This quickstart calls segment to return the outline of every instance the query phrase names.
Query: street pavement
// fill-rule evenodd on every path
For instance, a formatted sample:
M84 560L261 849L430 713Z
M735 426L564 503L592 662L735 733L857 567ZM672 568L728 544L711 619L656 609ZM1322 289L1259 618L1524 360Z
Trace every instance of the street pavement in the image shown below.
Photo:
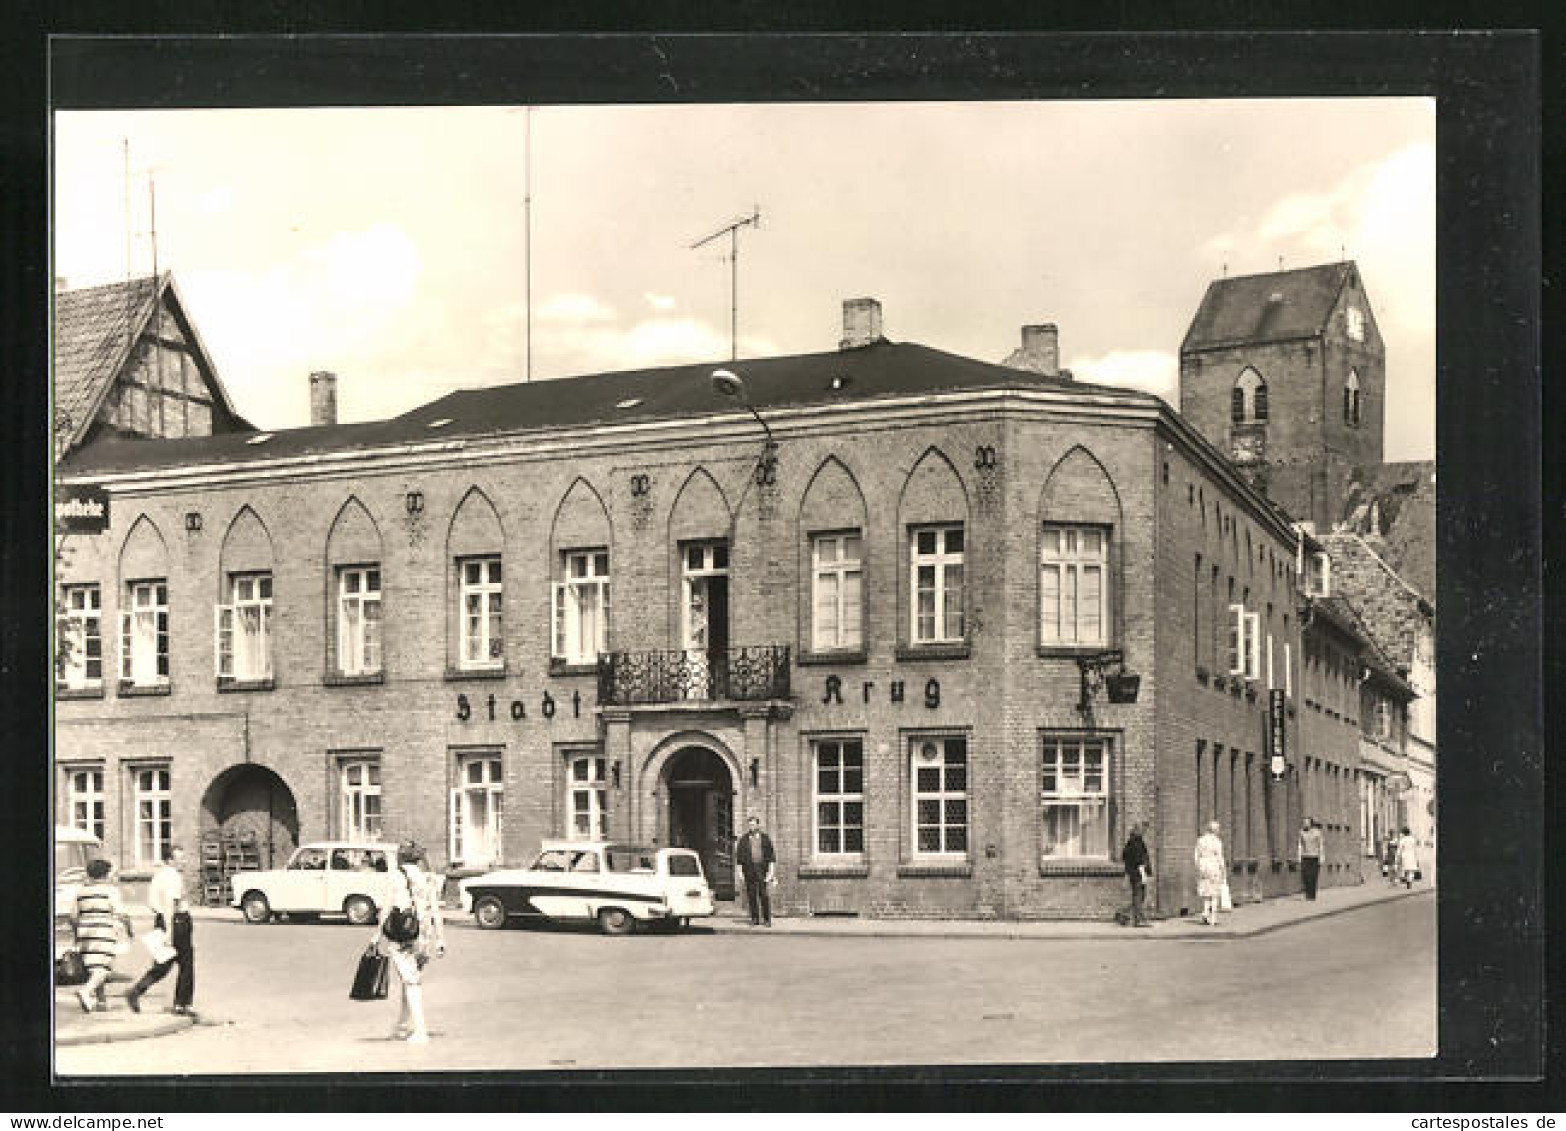
M72 998L58 997L56 1069L63 1076L401 1071L1114 1062L1427 1057L1436 1045L1436 920L1433 893L1368 885L1324 891L1315 905L1298 898L1240 907L1217 929L1175 920L1142 931L1089 923L992 924L781 919L771 931L728 917L686 934L607 938L583 929L480 930L454 916L448 930L449 957L432 965L426 980L433 1042L417 1047L388 1039L394 1004L350 1002L346 988L370 930L337 923L247 925L222 908L201 913L197 926L199 1024L144 1040L76 1043L107 1025L148 1026L165 1022L172 975L148 997L140 1016L129 1015L113 987L109 1015L83 1015Z

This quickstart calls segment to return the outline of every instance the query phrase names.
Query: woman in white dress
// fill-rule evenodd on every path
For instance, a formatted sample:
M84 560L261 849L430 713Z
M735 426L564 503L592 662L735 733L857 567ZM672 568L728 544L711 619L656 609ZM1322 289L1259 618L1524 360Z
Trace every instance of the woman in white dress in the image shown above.
M1396 868L1406 888L1411 888L1419 872L1417 844L1408 826L1403 826L1396 850Z
M1206 832L1197 839L1194 852L1198 892L1203 904L1203 922L1212 925L1216 924L1220 897L1226 880L1226 866L1223 845L1219 835L1220 824L1216 821L1211 821Z
M399 983L399 1016L391 1037L415 1044L427 1043L429 1039L422 995L422 971L432 957L444 957L445 949L439 894L440 878L419 867L424 857L423 850L411 842L398 847L397 893L392 906L383 915L377 941L397 974ZM419 931L410 939L394 939L387 932L393 909L412 910L416 916Z

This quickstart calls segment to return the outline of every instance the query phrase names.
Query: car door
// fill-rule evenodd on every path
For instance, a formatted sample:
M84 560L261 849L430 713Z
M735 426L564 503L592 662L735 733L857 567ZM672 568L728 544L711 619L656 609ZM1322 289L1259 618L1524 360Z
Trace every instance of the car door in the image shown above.
M326 895L327 873L327 850L319 846L304 846L297 851L285 869L275 875L275 881L268 885L267 897L275 911L308 911L319 910Z

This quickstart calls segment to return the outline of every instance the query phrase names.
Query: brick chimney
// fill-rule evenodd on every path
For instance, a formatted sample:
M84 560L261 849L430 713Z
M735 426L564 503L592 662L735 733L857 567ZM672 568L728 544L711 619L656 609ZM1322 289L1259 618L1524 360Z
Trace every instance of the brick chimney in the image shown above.
M1070 377L1059 369L1058 329L1055 324L1024 325L1021 329L1021 346L1002 362L1008 367L1025 370L1051 377Z
M336 375L328 371L315 371L310 374L310 395L311 409L310 422L312 426L331 426L337 423Z
M846 299L843 303L843 335L838 347L843 350L868 346L885 340L882 331L882 308L878 300L871 298Z

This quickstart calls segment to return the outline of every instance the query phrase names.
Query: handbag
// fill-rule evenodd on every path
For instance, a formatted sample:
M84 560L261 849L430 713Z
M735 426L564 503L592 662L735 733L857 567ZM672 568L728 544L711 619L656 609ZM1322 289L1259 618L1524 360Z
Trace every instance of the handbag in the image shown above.
M1219 898L1219 910L1224 911L1233 911L1233 906L1232 895L1227 881L1225 881L1220 889Z
M393 942L401 944L411 943L418 937L420 930L419 916L415 910L393 906L386 912L382 929L386 937Z
M154 963L161 964L172 961L177 955L176 949L171 945L167 932L157 927L142 936L143 941Z
M70 948L56 958L54 974L56 986L71 986L83 984L88 980L88 971L79 951Z
M372 944L364 951L359 960L349 997L357 1001L385 1000L388 994L389 972L389 958L383 954Z

